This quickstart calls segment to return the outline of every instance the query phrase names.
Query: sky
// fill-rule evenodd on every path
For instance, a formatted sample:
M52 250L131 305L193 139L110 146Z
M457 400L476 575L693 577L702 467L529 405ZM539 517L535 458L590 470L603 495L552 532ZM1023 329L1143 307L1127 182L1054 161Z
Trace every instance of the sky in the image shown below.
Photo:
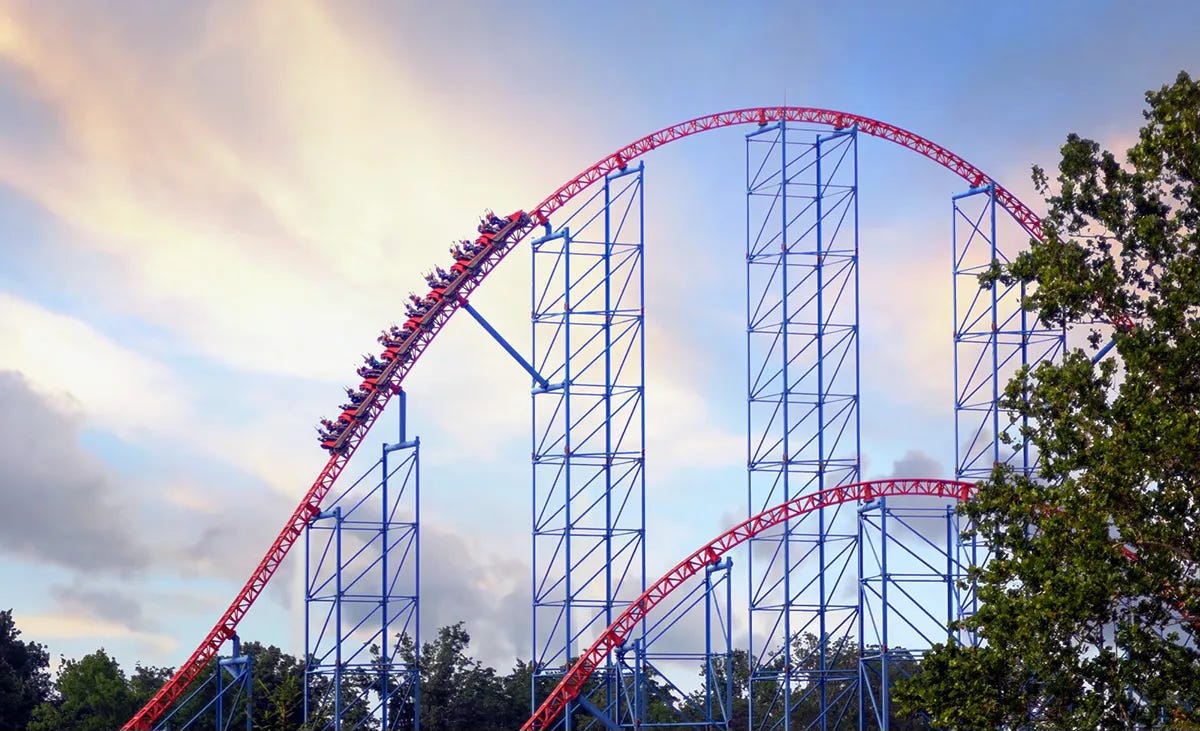
M1144 92L1200 66L1200 5L1191 2L827 3L652 3L128 2L115 14L109 3L0 0L0 403L0 607L11 607L25 636L71 658L104 646L125 664L178 665L221 613L325 461L312 425L333 412L355 366L452 239L469 236L479 210L528 208L596 159L657 128L723 109L783 103L845 110L898 124L953 149L1040 210L1028 178L1031 165L1053 166L1057 148L1071 131L1123 151L1137 133ZM745 207L742 131L731 130L672 145L647 157L648 559L652 576L745 514L745 387L741 349ZM424 627L465 619L481 657L501 667L529 654L529 378L468 317L456 316L410 377L409 431L422 435ZM953 476L948 197L965 187L954 175L883 141L861 140L863 475ZM289 560L242 627L243 636L303 651L303 568ZM517 251L471 301L519 348L528 349L529 260Z

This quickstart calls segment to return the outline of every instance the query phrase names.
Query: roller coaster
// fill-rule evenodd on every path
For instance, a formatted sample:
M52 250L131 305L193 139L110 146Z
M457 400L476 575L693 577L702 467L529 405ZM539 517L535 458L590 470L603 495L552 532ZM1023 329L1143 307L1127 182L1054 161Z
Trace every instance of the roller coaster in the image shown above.
M452 248L453 263L427 276L429 292L409 299L406 320L381 332L379 357L369 356L336 420L325 420L319 441L329 458L234 600L176 673L122 729L173 728L183 722L171 714L210 668L290 551L305 537L307 632L306 708L332 704L323 728L399 728L396 710L420 693L413 669L397 658L394 635L406 633L418 646L419 558L417 503L398 510L396 501L418 490L417 441L403 433L362 476L331 497L335 484L422 354L458 309L466 309L531 377L533 408L533 584L531 594L535 671L528 729L678 727L733 728L731 691L718 682L716 668L731 661L735 623L743 622L750 647L750 726L757 729L890 728L889 679L976 606L965 571L986 559L986 547L963 539L954 508L998 462L1036 471L1036 456L1004 440L1018 429L996 405L1007 373L1062 355L1066 333L1020 310L1021 284L981 291L977 275L1042 231L1039 216L982 170L925 137L865 116L819 108L765 105L703 116L653 132L599 159L538 203L504 217L486 213L475 236ZM747 519L688 556L656 582L647 576L644 378L643 156L692 135L746 125ZM955 479L862 480L860 450L858 311L858 139L863 135L888 141L931 160L963 179L966 190L952 195ZM516 246L531 238L534 352L519 354L469 302L471 295ZM729 550L747 544L748 602L733 611ZM669 722L646 715L654 694L667 694L688 710ZM340 685L351 670L374 678L369 690L347 696ZM366 519L370 536L355 543L348 538L368 499L380 502ZM698 649L683 651L664 638L690 633ZM1004 224L1018 235L1008 250L996 241ZM703 668L701 685L671 675Z

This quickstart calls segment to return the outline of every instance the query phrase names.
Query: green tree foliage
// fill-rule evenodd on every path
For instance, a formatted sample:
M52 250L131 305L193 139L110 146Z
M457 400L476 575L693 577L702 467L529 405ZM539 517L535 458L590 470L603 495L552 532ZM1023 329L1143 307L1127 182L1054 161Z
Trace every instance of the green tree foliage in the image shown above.
M78 660L65 661L54 684L55 698L41 705L36 709L28 726L29 731L111 731L127 721L137 708L136 699L125 675L116 660L101 649Z
M53 696L38 706L28 727L29 731L88 731L117 728L126 721L156 693L174 673L173 668L138 665L128 678L115 659L102 649L77 661L66 660L53 686ZM272 646L247 641L241 650L252 657L252 695L254 727L262 731L294 731L303 724L303 661ZM210 663L191 686L199 691L193 697L189 691L174 709L173 726L201 729L217 727L213 709L203 710L213 697L215 663ZM233 728L244 728L247 708L243 702L227 696L226 716ZM25 724L0 726L5 729L25 729Z
M1022 434L1042 456L1039 478L1030 480L1000 468L980 488L978 499L963 507L994 556L976 576L982 609L965 624L983 641L979 647L944 645L928 655L914 681L899 688L898 698L908 709L928 711L937 727L957 729L1010 728L1114 729L1200 726L1200 660L1187 618L1200 618L1200 269L1200 84L1182 72L1174 83L1148 93L1144 127L1123 161L1091 141L1072 134L1064 145L1055 184L1038 168L1034 180L1047 198L1046 237L1007 267L996 267L992 277L1029 285L1026 307L1051 323L1118 322L1114 352L1094 365L1091 359L1108 335L1093 330L1090 346L1070 351L1060 364L1045 364L1019 374L1006 389L1003 406L1031 424Z
M441 731L453 729L476 729L483 731L507 728L500 720L512 715L505 707L502 683L493 668L487 667L468 654L470 635L460 623L440 628L436 639L423 645L420 661L420 695L421 727L430 731Z
M16 627L10 610L0 611L0 729L24 729L34 709L48 697L52 687L48 670L49 656L44 647L34 642L19 640L20 632Z
M734 649L728 662L722 657L715 658L712 669L715 704L727 696L727 678L732 680L731 728L750 728L750 692L754 694L753 702L755 718L753 727L782 727L782 662L775 662L773 668L779 680L760 680L750 683L750 657L746 650ZM859 645L849 638L838 638L824 643L826 667L829 672L825 687L826 709L825 727L831 731L851 731L859 728L857 682L861 670ZM791 728L818 728L821 703L817 671L820 667L821 641L811 633L803 633L793 639L793 655L796 665L793 669ZM888 684L893 687L897 681L912 674L917 666L917 659L904 648L891 648L888 658ZM882 680L880 647L867 645L864 656L870 695L879 700ZM894 709L890 716L890 727L896 731L922 731L929 728L927 719L919 714L905 714ZM702 687L690 695L688 707L702 710L705 698ZM867 715L863 722L868 729L877 727L872 701L866 700ZM702 667L699 674L703 680L707 675L707 668ZM703 717L691 713L688 720L698 720ZM714 716L718 721L722 715L714 710ZM770 673L760 672L760 677L770 677Z
M242 644L242 653L251 656L252 699L254 728L259 731L293 731L303 724L303 692L304 664L301 659L286 653L276 646L249 641Z

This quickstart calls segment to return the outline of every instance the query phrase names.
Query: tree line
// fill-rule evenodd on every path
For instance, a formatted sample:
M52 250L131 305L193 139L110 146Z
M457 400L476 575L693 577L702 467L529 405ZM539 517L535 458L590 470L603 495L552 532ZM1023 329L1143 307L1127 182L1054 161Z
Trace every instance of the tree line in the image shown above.
M49 655L43 645L22 639L9 610L0 612L0 729L16 731L111 731L127 721L172 676L173 668L136 664L129 673L103 648L76 660L64 660L54 678L49 671ZM420 726L429 731L464 729L496 731L517 729L530 715L535 665L519 659L508 673L501 673L470 655L470 636L462 622L441 628L434 640L423 644L418 662L411 638L400 637L399 660L418 664L420 680ZM251 700L226 713L230 728L244 728L246 712L252 714L254 728L263 731L286 731L326 727L330 703L316 704L306 727L304 715L305 662L273 646L250 641L242 643L242 652L253 660ZM722 691L711 697L715 705L728 698L730 728L748 728L751 694L760 713L778 703L779 687L769 667L752 684L749 653L739 649L713 662L711 684ZM709 668L697 665L694 691L675 691L652 672L646 673L639 702L642 724L699 721L709 712L720 720L722 714L706 708L704 682ZM353 703L377 681L378 675L351 671L344 678L342 691L352 726L368 730L380 728L378 719L351 717L364 711ZM192 721L190 728L206 729L218 726L212 709L204 710L213 693L203 693L177 707L176 722ZM844 639L837 646L826 646L827 668L844 678L858 673L858 646ZM803 727L816 716L819 700L813 680L795 683L793 721ZM797 675L814 670L819 642L810 634L794 640L794 656L801 659ZM834 708L828 728L834 731L857 729L857 709L847 702L829 704ZM395 703L389 713L388 728L413 728L414 709L411 704ZM595 679L584 693L602 708L613 686ZM903 731L928 728L919 715L895 716L892 728ZM892 667L911 675L917 659L903 650L893 652ZM309 678L312 698L328 698L327 679ZM848 680L831 680L826 696L838 697ZM216 669L211 664L194 684L204 686ZM554 680L545 677L538 690L541 698L549 691ZM586 711L576 710L581 727L586 727ZM873 693L880 691L876 673Z

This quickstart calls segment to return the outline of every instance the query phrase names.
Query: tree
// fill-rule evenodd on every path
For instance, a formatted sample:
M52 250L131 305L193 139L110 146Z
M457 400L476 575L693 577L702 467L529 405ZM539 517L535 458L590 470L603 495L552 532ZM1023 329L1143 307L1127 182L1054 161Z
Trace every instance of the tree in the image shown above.
M254 728L263 731L289 731L300 727L304 720L303 692L304 664L302 660L284 652L274 645L266 646L254 641L247 641L241 645L242 653L251 657L252 700Z
M56 698L41 705L36 709L28 726L29 731L110 731L127 721L137 709L136 699L122 670L116 660L101 649L78 660L66 660L54 684Z
M0 611L0 729L24 729L34 709L48 697L52 686L48 672L49 656L44 647L34 642L28 642L18 639L21 633L16 627L10 610Z
M1020 433L1042 457L1036 478L998 467L964 508L977 536L992 547L993 559L973 572L982 605L964 627L978 635L980 646L942 645L927 656L915 678L898 689L897 698L907 709L928 711L937 727L963 729L1034 727L1105 729L1200 725L1200 655L1191 634L1200 615L1200 235L1200 84L1182 72L1174 83L1147 94L1146 124L1122 162L1092 141L1071 134L1064 145L1054 189L1044 171L1034 168L1034 179L1048 204L1044 238L1006 267L995 266L983 284L1019 282L1028 286L1025 307L1049 323L1114 322L1113 352L1093 363L1108 334L1101 328L1091 329L1088 346L1070 350L1060 362L1022 371L1007 387L1002 406L1029 424Z
M483 731L505 728L500 719L506 715L501 683L492 667L487 667L467 654L471 636L460 622L439 629L437 639L422 646L420 661L420 700L421 728L430 731L446 731L454 729L476 729ZM406 650L403 646L400 653L405 661L411 661L411 656L405 656ZM411 643L406 651L411 654Z

